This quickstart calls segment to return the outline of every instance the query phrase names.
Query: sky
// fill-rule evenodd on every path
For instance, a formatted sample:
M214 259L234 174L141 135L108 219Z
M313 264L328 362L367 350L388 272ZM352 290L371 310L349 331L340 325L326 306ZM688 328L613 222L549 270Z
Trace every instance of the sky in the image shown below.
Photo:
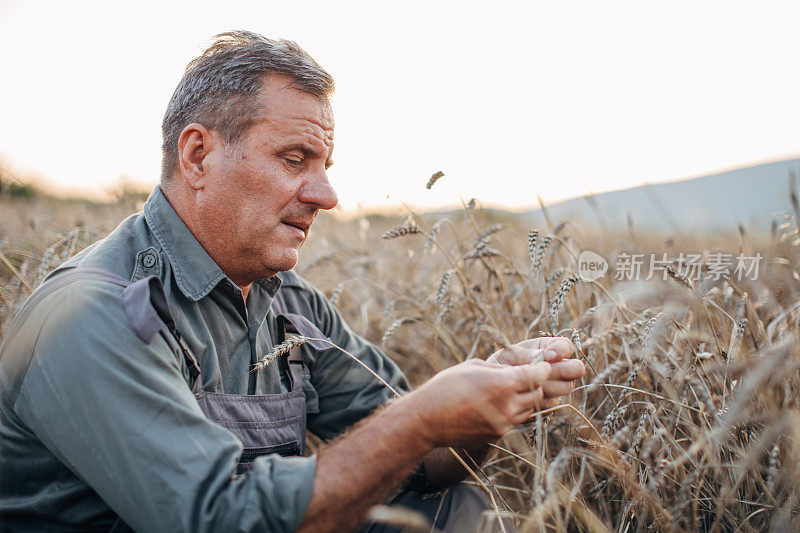
M34 175L56 190L95 196L107 193L122 176L149 187L156 185L160 169L160 119L186 64L206 47L214 34L238 28L295 40L336 78L334 165L328 173L344 210L381 208L402 203L420 208L456 205L475 197L485 205L523 208L537 205L537 194L548 203L589 193L683 178L800 155L800 71L797 67L799 2L680 1L464 2L259 2L47 2L0 0L0 165L20 176ZM446 174L430 191L424 188L429 176L440 169Z

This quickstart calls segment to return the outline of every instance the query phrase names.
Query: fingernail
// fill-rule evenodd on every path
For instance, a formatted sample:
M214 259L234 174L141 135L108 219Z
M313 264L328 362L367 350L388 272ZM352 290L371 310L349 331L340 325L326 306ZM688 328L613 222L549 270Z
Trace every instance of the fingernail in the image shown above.
M550 349L544 351L544 360L547 361L551 361L555 360L558 356L558 355L557 351Z

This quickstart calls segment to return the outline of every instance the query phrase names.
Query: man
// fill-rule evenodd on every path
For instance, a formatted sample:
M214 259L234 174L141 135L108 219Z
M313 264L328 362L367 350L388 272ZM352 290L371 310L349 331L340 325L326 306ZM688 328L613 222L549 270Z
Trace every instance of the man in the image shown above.
M474 360L452 367L394 402L387 388L344 354L319 343L280 356L260 371L253 365L290 334L324 335L356 356L394 388L408 389L400 370L371 344L351 332L328 300L291 271L317 212L335 207L338 199L326 176L333 148L333 119L328 98L334 88L332 78L293 42L273 41L244 31L224 34L188 67L164 114L163 177L141 212L127 219L113 233L61 266L35 293L10 328L0 348L1 411L0 494L3 524L6 529L184 531L345 531L360 527L370 507L385 500L409 478L412 487L442 488L464 478L464 470L444 447L467 448L473 460L482 461L489 443L568 392L584 370L567 339L532 339L492 355L487 362ZM302 457L305 427L330 442L318 456ZM449 495L448 506L458 516L458 497ZM544 349L545 363L527 364ZM415 497L406 491L400 502L414 505Z

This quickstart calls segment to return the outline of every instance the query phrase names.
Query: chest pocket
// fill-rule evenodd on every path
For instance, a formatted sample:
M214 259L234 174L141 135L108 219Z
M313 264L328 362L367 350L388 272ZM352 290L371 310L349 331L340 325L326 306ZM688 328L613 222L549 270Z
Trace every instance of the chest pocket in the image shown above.
M279 312L277 317L279 331L283 332L280 339L281 343L289 336L293 334L313 339L323 339L328 340L327 336L314 324L304 316L292 313L286 312L282 301L276 306L273 302L273 308L277 311L279 307L284 312ZM318 394L312 383L311 370L301 354L302 346L293 348L288 359L290 365L302 365L302 387L305 394L308 413L319 413L319 399ZM330 344L316 340L309 340L306 344L317 350L326 350L331 348ZM278 302L278 294L274 301Z

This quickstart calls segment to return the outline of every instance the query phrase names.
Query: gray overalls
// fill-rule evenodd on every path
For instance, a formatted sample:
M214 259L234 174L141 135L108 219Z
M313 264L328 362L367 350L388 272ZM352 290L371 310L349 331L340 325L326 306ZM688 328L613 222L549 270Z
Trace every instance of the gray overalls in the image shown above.
M191 388L202 411L208 419L224 427L240 439L244 447L238 464L237 473L242 473L249 468L257 457L274 453L284 456L303 455L305 449L306 431L306 399L302 384L302 359L298 348L292 349L287 356L282 356L272 363L281 365L282 379L286 380L289 392L269 395L244 395L207 392L203 388L198 363L173 325L169 330L178 340L190 374ZM284 342L288 333L299 333L296 324L300 324L309 336L320 338L325 337L312 323L302 324L297 315L288 315L281 293L277 292L272 305L278 317L280 335L279 342ZM126 289L138 290L133 284Z
M53 276L37 291L41 297L47 294L49 288L79 278L110 282L125 287L123 291L123 306L135 332L143 341L149 343L156 334L166 335L179 348L189 373L189 385L202 411L207 418L230 431L242 442L243 448L237 470L239 475L250 468L257 457L275 453L285 456L298 456L304 454L306 434L306 399L302 384L302 361L299 349L295 348L286 356L281 356L273 363L281 366L281 373L289 392L269 395L244 395L207 392L203 388L198 362L176 328L159 279L153 276L141 279L132 283L103 270L83 268L79 269L63 269ZM278 291L271 306L278 316L279 342L284 342L288 333L298 333L315 338L325 338L324 334L305 317L288 313L282 295Z

